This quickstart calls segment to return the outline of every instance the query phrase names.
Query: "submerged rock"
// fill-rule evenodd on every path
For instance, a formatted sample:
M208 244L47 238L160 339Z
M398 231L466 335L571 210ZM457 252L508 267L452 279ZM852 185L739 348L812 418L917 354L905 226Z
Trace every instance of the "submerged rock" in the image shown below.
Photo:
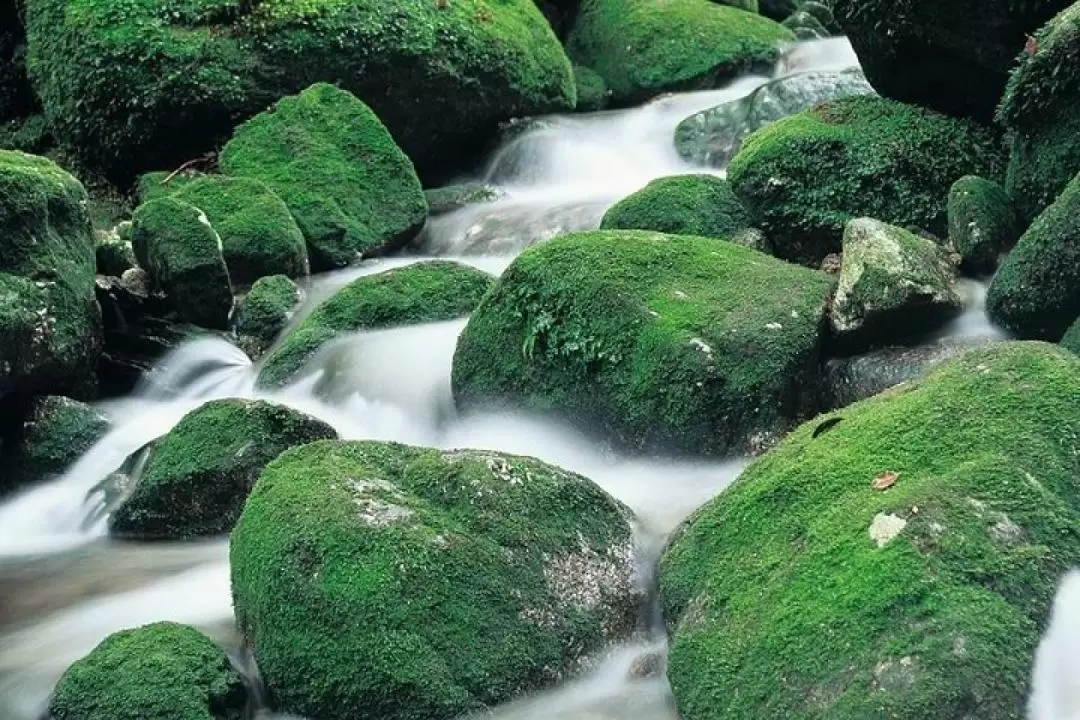
M468 206L492 202L499 199L504 194L499 189L485 183L469 182L432 189L425 190L424 194L429 210L429 214L433 216L452 212Z
M769 718L873 717L1007 720L1023 716L1031 662L1059 576L1080 558L1080 537L1068 530L1080 521L1080 497L1075 482L1080 466L1074 443L1080 431L1080 360L1048 344L1006 343L971 351L931 372L925 379L802 426L743 473L733 485L697 513L669 545L660 562L660 600L671 635L667 674L683 720Z
M106 434L110 425L108 420L95 409L84 403L63 396L46 396L33 398L29 403L17 437L8 441L4 447L8 469L17 482L25 483L44 480L62 474Z
M455 718L552 685L573 674L588 658L628 635L636 626L642 598L635 586L634 544L628 510L585 478L529 458L472 450L445 451L371 442L320 442L287 452L265 469L231 538L232 585L238 625L252 647L274 708L326 720L351 720L362 715L392 720Z
M600 228L605 230L626 229L650 230L667 233L732 239L739 233L749 228L750 222L749 214L732 191L727 181L712 175L699 174L663 177L652 181L644 188L621 200L608 210L601 221Z
M238 306L235 321L238 346L254 359L261 357L271 346L287 325L293 313L302 300L303 294L298 286L288 277L277 275L262 278L255 283L247 295Z
M999 255L1012 248L1021 232L1012 201L1002 188L995 183L975 176L966 176L956 181L950 190L948 202L949 232L950 241L960 255L965 270L978 275L992 274L997 265Z

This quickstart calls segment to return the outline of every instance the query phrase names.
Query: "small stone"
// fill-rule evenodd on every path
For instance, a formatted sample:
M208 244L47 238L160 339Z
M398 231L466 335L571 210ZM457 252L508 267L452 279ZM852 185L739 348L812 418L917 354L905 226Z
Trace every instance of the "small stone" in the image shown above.
M893 514L879 513L874 519L869 528L869 533L872 540L874 540L879 548L885 547L903 531L907 524L906 520Z

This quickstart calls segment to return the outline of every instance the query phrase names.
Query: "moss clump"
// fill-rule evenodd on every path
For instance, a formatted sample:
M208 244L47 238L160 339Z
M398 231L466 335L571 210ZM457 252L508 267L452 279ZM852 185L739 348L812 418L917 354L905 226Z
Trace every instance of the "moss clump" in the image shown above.
M495 187L484 183L472 182L466 182L423 191L431 216L452 212L471 205L490 202L494 201L502 197L501 191Z
M179 539L228 533L239 517L247 496L264 467L281 453L292 447L338 436L333 428L316 419L286 407L263 401L229 399L210 402L190 413L172 430L154 444L134 491L110 516L109 527L112 535L145 539Z
M95 231L95 256L97 273L106 276L121 277L126 270L136 267L137 263L130 240L131 232L131 222L123 222L111 231Z
M170 303L186 321L206 328L225 329L233 306L232 286L222 254L221 241L203 212L194 206L173 198L163 198L144 203L133 213L132 244L138 262L149 274L156 287L165 293Z
M589 480L529 458L475 451L442 451L371 442L321 442L286 452L264 470L231 537L232 586L238 625L252 646L274 708L325 720L345 720L365 716L396 720L443 720L482 710L564 679L585 658L628 634L638 618L629 512Z
M783 258L816 266L827 254L839 251L843 228L853 217L872 217L898 226L913 226L943 237L947 230L947 195L952 183L964 175L976 174L993 179L1000 176L1003 160L992 132L968 122L949 118L921 108L874 97L848 97L820 104L805 112L777 121L748 137L730 165L728 175L734 189Z
M1015 243L1020 233L1019 223L1011 200L999 184L974 176L966 176L956 181L950 190L948 200L949 239L961 257L964 269L978 275L990 275L997 266L999 254L1011 248Z
M991 282L987 296L987 310L993 320L1019 337L1056 342L1080 313L1080 176L1069 184L1059 198L1036 218L1005 260Z
M163 622L111 634L87 656L70 667L59 681L49 709L51 720L241 720L247 695L241 676L232 666L223 650L193 627Z
M733 486L699 511L670 544L660 563L662 608L673 634L667 671L682 719L788 718L1007 719L1022 718L1031 663L1060 575L1080 559L1080 504L1075 479L1080 470L1074 439L1080 434L1080 360L1051 346L1033 343L1006 343L972 351L935 369L927 378L806 424L746 471ZM883 492L871 486L887 473L895 473L895 485Z
M353 95L326 84L316 84L296 96L283 99L270 109L239 127L220 155L220 165L225 174L262 180L283 198L307 241L315 269L340 267L363 255L369 255L400 247L417 233L424 223L428 207L413 166L373 112Z
M72 399L60 396L43 396L31 400L17 438L3 448L9 455L8 464L12 474L21 482L31 482L47 479L63 473L94 445L109 430L109 421L92 407Z
M652 181L644 188L618 202L605 213L600 228L605 230L626 229L649 230L666 233L730 239L750 226L749 214L732 191L727 181L711 175L700 174L665 177Z
M583 112L593 112L603 110L608 104L610 97L610 93L604 80L599 74L589 68L576 64L573 69L577 92L577 110Z
M285 328L292 314L303 298L299 286L287 277L278 275L262 278L254 283L250 291L237 308L235 326L239 346L253 358L258 358L270 348L277 337Z
M597 231L567 235L528 249L517 258L473 314L459 341L453 364L453 390L460 409L506 405L564 417L631 450L721 454L746 450L754 438L780 431L815 407L816 367L826 304L834 282L823 274L786 263L722 240L639 231Z
M1061 346L1075 354L1080 355L1080 317L1074 321L1060 341Z
M493 282L491 276L474 268L447 261L429 261L359 278L316 308L296 329L289 333L267 358L258 376L258 387L279 388L294 380L310 358L321 348L333 340L349 333L407 325L445 321L466 316L474 309Z
M568 40L567 49L573 61L596 71L607 83L613 104L626 105L645 100L663 92L709 88L751 69L770 66L778 57L782 44L795 41L791 32L771 20L739 9L702 0L669 0L661 4L646 0L584 0L577 20Z
M52 139L49 134L45 119L42 115L33 115L27 118L12 120L5 123L0 122L0 149L13 150L35 154L43 154L52 148Z

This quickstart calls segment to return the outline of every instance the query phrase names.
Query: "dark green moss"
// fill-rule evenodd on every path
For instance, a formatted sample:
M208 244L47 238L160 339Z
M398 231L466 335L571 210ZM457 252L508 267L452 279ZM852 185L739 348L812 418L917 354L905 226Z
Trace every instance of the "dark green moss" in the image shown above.
M467 410L490 405L516 407L566 418L633 451L664 450L691 453L737 453L752 444L752 438L780 431L806 412L813 412L817 360L826 303L834 282L822 273L791 265L722 240L639 231L598 231L565 235L522 252L475 311L460 338L453 363L453 390L460 409Z
M974 176L966 176L956 181L950 190L948 200L949 239L961 257L964 268L973 274L984 275L992 273L996 267L999 254L1012 248L1021 232L1012 201L999 184Z
M38 114L26 118L0 123L0 149L15 150L35 154L42 154L48 151L52 145L52 139L48 131L45 119L42 115Z
M334 339L356 331L382 329L397 326L445 321L466 316L474 309L493 281L490 275L471 267L447 261L428 261L360 278L341 290L314 310L296 329L289 333L267 358L258 376L258 386L277 389L291 382L319 349Z
M698 512L672 541L660 562L662 608L672 634L667 673L683 720L767 718L861 720L865 718L1014 720L1023 716L1031 663L1060 575L1080 561L1080 503L1075 480L1080 470L1074 439L1080 434L1080 360L1051 346L1032 343L1005 343L971 352L934 370L927 378L804 425L745 472L734 485ZM900 534L874 537L869 532L876 518L895 516ZM895 472L895 484L885 492L872 489L874 479ZM840 421L823 435L818 430L829 420Z
M782 45L794 41L794 36L779 24L752 13L703 0L669 0L661 4L646 0L584 0L576 23L568 39L567 50L574 63L594 69L604 80L611 92L612 104L625 105L642 101L664 92L713 87L751 69L768 67L777 59Z
M917 227L943 237L947 231L947 199L949 188L959 177L973 173L992 179L1001 175L1003 160L993 133L968 122L949 118L924 109L874 97L847 97L823 103L805 112L775 122L747 138L729 167L728 176L734 189L782 258L815 265L830 253L839 252L843 228L852 217L872 217L895 225Z
M184 170L179 172L165 171L153 171L140 175L135 184L135 194L140 204L156 199L173 196L176 192L208 175L200 171L190 170Z
M233 668L224 652L195 628L163 622L111 634L87 656L70 667L59 682L49 708L50 720L240 720L243 716L246 693L240 674Z
M633 544L628 511L588 480L530 458L476 451L442 451L371 442L321 442L286 452L267 467L257 484L232 535L230 559L237 622L255 653L273 708L327 720L379 717L388 720L448 720L547 687L571 674L583 658L599 652L634 629L639 607L633 585Z
M1060 341L1061 346L1077 355L1080 355L1080 316L1076 321L1074 321Z
M286 407L263 401L231 399L210 402L190 413L164 437L154 443L134 490L109 517L109 528L112 535L147 540L180 539L228 533L237 521L249 492L265 466L288 448L338 436L332 427L316 419Z
M126 221L110 232L100 231L95 231L95 249L96 269L98 274L109 276L119 277L127 270L136 266L137 262L130 239L131 233L131 223Z
M603 110L607 105L610 97L610 93L604 80L598 73L586 67L575 65L573 69L577 92L577 110L581 112L592 112Z
M16 440L4 447L10 455L7 461L12 474L21 482L32 482L51 478L63 473L94 445L109 430L109 421L89 405L61 396L36 397L31 401Z
M235 326L239 346L253 358L258 358L268 350L285 327L302 298L302 294L298 286L287 277L278 275L262 278L254 283L250 291L238 306L235 319Z
M729 239L750 226L749 215L726 181L710 174L670 176L651 181L646 187L618 202L605 213L600 228L605 230L626 229L650 230L659 232Z

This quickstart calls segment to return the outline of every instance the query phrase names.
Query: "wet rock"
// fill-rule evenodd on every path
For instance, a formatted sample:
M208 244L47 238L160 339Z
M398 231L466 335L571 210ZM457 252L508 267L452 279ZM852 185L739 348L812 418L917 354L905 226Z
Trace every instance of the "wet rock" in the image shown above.
M238 306L235 321L235 328L238 346L254 359L258 359L271 347L278 336L285 328L302 299L303 295L299 287L287 277L279 275L261 278L252 287L247 295Z
M839 253L831 253L826 255L821 264L820 270L825 273L831 275L839 275L842 268L842 255Z
M24 419L16 438L9 439L4 448L10 473L22 483L40 481L60 475L93 446L109 430L109 421L95 409L81 402L62 396L34 397L25 409Z
M599 229L608 230L624 229L649 230L665 233L729 239L748 228L750 223L749 215L726 181L713 175L691 174L665 177L651 181L646 187L619 201L606 212Z
M797 39L803 41L827 38L831 34L815 15L803 10L798 10L783 21L783 26L791 30Z
M633 680L642 680L660 676L664 673L665 663L665 653L662 651L652 651L636 657L629 670L629 678Z
M435 216L456 211L468 206L491 202L501 198L504 194L498 188L484 183L474 182L468 182L423 191L429 208L429 215Z
M1014 246L1021 232L1012 201L1000 186L990 181L974 176L966 176L956 181L950 190L948 204L949 228L949 240L960 255L963 269L977 275L990 275L996 269L999 255Z
M127 222L108 232L95 232L95 247L96 269L98 274L117 277L123 276L124 272L135 267L137 263L131 243L131 223Z

